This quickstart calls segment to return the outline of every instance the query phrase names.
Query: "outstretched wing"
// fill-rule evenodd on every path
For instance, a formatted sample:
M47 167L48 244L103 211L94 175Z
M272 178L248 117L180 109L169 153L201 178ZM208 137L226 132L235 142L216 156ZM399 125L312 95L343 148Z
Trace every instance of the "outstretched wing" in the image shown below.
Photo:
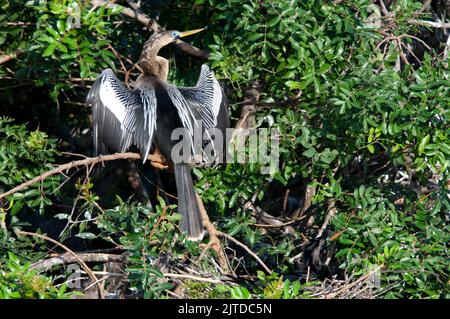
M111 69L106 69L95 82L88 94L86 101L87 105L93 106L93 128L94 150L96 154L105 152L103 145L114 151L125 152L134 143L140 150L144 163L151 148L152 137L153 133L156 128L156 99L154 90L151 88L132 90L127 89L117 78Z
M205 128L213 128L217 126L217 122L220 110L224 97L221 86L215 77L213 71L204 63L201 68L201 72L196 86L192 87L181 87L179 90L191 108L195 110L200 116L202 123Z
M178 112L184 127L190 131L192 137L194 130L194 125L198 126L197 121L200 121L202 127L200 139L193 138L194 141L202 141L204 131L208 137L213 146L212 150L214 154L206 155L204 147L208 144L202 142L202 153L208 157L202 156L204 161L209 163L220 154L226 154L223 152L217 153L222 150L224 145L225 130L229 125L229 120L225 96L219 83L215 77L213 71L206 65L202 65L200 76L196 86L192 87L182 87L178 88L170 85L167 90L170 97ZM218 139L217 131L213 130L214 140L210 134L210 129L221 129L222 139ZM195 155L201 155L194 152L199 149L193 145L193 150Z

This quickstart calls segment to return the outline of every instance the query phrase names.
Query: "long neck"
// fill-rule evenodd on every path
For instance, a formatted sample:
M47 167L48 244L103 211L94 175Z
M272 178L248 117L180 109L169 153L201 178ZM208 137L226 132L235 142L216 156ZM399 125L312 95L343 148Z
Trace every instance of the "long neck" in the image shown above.
M139 61L139 65L143 71L147 75L152 75L157 77L162 80L167 81L168 72L169 66L169 61L166 59L157 55L162 46L159 42L153 39L149 39L144 45Z

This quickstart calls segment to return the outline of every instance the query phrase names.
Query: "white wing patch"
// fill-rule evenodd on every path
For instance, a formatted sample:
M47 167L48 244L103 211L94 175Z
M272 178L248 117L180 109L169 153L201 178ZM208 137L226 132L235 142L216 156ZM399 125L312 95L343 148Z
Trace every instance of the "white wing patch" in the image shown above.
M151 148L153 134L156 129L156 111L157 103L154 88L140 88L133 90L127 89L118 79L111 69L105 69L92 87L88 94L86 102L93 107L94 143L94 148L97 154L102 144L113 151L124 152L128 150L132 143L136 145L140 150L144 163L147 158Z
M109 109L122 124L125 117L125 113L126 105L122 104L123 99L122 95L126 95L126 97L129 97L129 94L119 93L118 89L118 85L109 79L110 73L105 70L101 75L106 77L102 82L99 92L101 101L102 101L103 105ZM124 86L123 89L127 89Z

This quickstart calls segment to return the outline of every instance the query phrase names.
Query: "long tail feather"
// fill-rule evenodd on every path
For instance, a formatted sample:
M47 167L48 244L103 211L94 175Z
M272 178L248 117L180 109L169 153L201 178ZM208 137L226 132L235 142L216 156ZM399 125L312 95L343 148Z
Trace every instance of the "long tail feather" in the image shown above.
M202 220L195 192L194 184L193 183L190 169L187 164L176 164L174 165L178 202L178 209L182 217L182 223L181 225L182 229L187 235L189 240L200 240L204 237L204 232Z

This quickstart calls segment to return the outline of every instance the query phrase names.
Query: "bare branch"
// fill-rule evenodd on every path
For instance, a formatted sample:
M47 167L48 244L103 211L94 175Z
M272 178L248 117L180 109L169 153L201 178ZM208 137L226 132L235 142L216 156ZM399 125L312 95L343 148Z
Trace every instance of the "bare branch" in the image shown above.
M325 219L316 237L316 238L320 238L328 226L328 225L331 220L336 214L337 212L335 199L329 199L328 202L327 212L325 218Z
M25 51L19 49L14 51L10 54L1 55L0 58L0 64L2 64L16 58L20 55L24 53Z
M185 274L169 273L164 273L164 277L175 278L192 280L196 281L205 282L216 284L224 284L224 281L219 279L209 278L202 277Z
M450 22L445 23L443 22L438 22L422 20L410 20L408 21L410 24L422 26L427 26L435 28L440 28L445 29L450 28Z
M103 253L83 253L77 254L78 259L73 255L69 253L67 253L60 255L56 256L43 260L37 262L31 265L30 269L35 269L39 272L45 271L55 266L74 263L79 261L77 260L81 260L84 262L98 262L102 263L113 262L120 263L125 261L124 255L111 254Z
M101 156L75 161L65 164L57 166L56 168L36 177L31 180L21 184L8 191L4 193L0 194L0 199L4 198L29 186L36 183L40 182L53 175L58 174L75 167L93 165L104 162L122 159L128 159L137 160L141 159L140 154L136 153L129 152L127 153L117 153L110 155ZM163 158L159 156L153 155L149 155L148 159L154 167L159 169L163 169L167 168Z

